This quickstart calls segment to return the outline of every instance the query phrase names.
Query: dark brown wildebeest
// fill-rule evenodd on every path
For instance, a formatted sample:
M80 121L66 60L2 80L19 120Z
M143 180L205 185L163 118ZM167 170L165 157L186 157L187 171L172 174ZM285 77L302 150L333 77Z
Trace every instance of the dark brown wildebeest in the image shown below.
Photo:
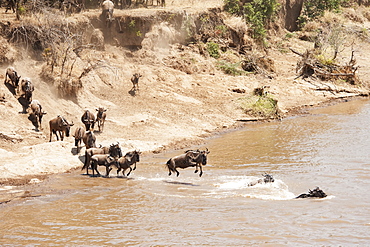
M42 110L42 107L39 101L37 100L32 100L32 101L29 107L29 111L30 113L28 118L32 123L35 127L36 131L40 130L39 129L39 128L42 129L41 124L43 115L47 114L46 112Z
M13 13L17 12L16 11L16 4L17 0L6 0L7 3L5 12L6 14L8 10L13 10Z
M60 8L64 13L65 14L78 13L84 10L85 8L85 0L60 0Z
M85 125L86 131L91 130L92 130L94 129L95 119L94 113L93 115L89 110L85 110L85 111L82 116L81 119L82 123Z
M109 154L113 157L118 157L118 158L122 156L122 153L121 148L120 148L118 143L116 144L111 144L110 147L106 147L94 148L86 149L85 154L85 160L84 165L81 170L85 169L86 167L86 174L89 175L88 170L91 162L91 158L93 155L100 154Z
M309 190L309 192L310 193L306 194L305 193L298 196L295 198L310 198L314 197L319 198L325 198L327 196L326 193L325 193L318 187L317 187L313 190Z
M96 138L94 134L90 129L89 131L85 131L83 135L83 138L82 138L85 145L86 149L93 148L97 147L96 146Z
M140 161L140 156L141 152L136 150L127 153L122 157L119 158L117 162L117 166L118 168L117 173L117 177L122 169L122 173L124 177L126 175L124 174L127 169L131 169L130 170L126 176L129 176L131 172L131 171L136 169L136 163ZM131 168L132 165L134 165L134 168ZM110 173L110 170L109 171Z
M19 86L19 92L20 96L24 96L25 100L30 103L32 100L32 94L34 90L34 88L33 84L30 79L31 78L23 78L20 83Z
M139 91L139 85L138 87L139 78L143 76L142 75L138 73L136 73L132 76L131 81L133 85L133 86L130 91L133 92Z
M91 165L93 173L93 176L95 176L94 172L95 170L100 177L100 174L98 170L98 166L105 166L106 168L106 173L105 177L107 177L109 176L110 166L112 165L116 165L117 167L117 157L113 157L109 154L96 154L91 157Z
M207 148L205 151L195 150L189 150L184 153L186 154L182 154L174 157L168 160L166 164L168 168L170 176L174 171L178 177L179 173L176 168L181 168L183 169L189 167L196 167L195 173L199 172L198 171L198 166L200 170L199 176L201 177L203 173L202 169L202 165L206 165L207 161L207 154L210 153Z
M56 132L60 132L59 133L61 141L63 141L65 133L66 137L69 137L71 125L72 126L74 125L73 122L71 124L67 122L67 120L63 117L59 115L55 118L49 121L50 131L50 137L49 142L51 142L53 132L56 135L57 139L58 142L59 140L58 133Z
M165 0L157 0L156 3L157 1L157 6L159 6L164 7L165 3ZM154 0L151 0L149 4L149 0L145 0L145 6L152 5L154 5Z
M249 186L253 186L259 183L261 184L266 183L270 183L274 182L274 179L272 175L265 173L267 174L261 174L265 177L260 179L259 179L256 181L251 182L247 185Z
M82 141L82 139L84 135L85 131L84 127L79 126L79 127L76 128L73 136L75 139L75 145L77 149L77 153L79 153L80 146Z
M17 89L18 89L19 81L21 76L18 76L17 72L14 67L8 67L6 70L5 78L4 83L7 83L8 79L9 78L13 87Z
M98 107L100 108L96 108L97 114L96 121L98 125L99 132L102 132L103 130L104 124L106 117L106 113L107 109L102 108L104 107Z
M101 16L102 18L105 22L107 27L109 28L114 20L113 15L114 7L114 3L110 0L106 0L102 2L101 6L102 10L102 14Z

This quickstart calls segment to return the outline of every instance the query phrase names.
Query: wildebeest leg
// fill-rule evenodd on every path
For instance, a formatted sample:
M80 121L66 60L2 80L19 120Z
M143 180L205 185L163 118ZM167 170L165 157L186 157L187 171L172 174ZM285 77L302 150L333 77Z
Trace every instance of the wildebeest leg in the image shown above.
M201 177L203 173L202 169L202 165L199 165L200 170L199 177Z
M136 170L136 161L134 164L134 168L131 170Z
M109 177L109 174L112 169L110 166L111 165L106 165L106 173L105 177Z
M59 131L61 141L63 141L64 137L64 132L63 131Z
M91 165L92 166L93 176L95 176L94 171L98 172L97 173L97 176L101 176L101 175L98 170L98 165L94 160Z
M174 163L173 165L174 161L171 159L169 159L166 164L169 171L169 174L167 175L171 176L173 170L174 173L175 172L174 169Z
M175 167L174 170L176 173L177 178L179 175L179 173Z
M129 176L132 170L133 170L130 166L129 168L130 170L126 176Z

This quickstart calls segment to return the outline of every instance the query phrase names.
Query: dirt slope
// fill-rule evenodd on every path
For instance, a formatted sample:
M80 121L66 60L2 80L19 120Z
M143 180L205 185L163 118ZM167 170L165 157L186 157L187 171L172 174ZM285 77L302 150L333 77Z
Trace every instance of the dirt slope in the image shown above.
M0 163L0 178L3 183L9 183L23 176L26 181L35 176L67 171L82 166L84 147L81 153L77 155L72 137L67 137L63 142L49 141L49 120L61 114L69 121L73 121L72 134L76 126L82 126L80 119L85 108L95 112L95 108L102 106L108 108L105 128L102 133L95 132L98 144L107 145L118 141L124 152L139 149L145 153L162 152L169 148L182 148L188 145L202 143L206 137L213 133L238 126L238 120L248 118L239 108L237 99L251 94L254 88L266 85L270 86L269 91L278 101L279 108L286 114L293 109L325 102L331 99L367 94L368 90L363 87L355 87L348 85L333 85L328 82L322 83L317 81L297 79L295 70L298 56L290 52L282 52L280 46L272 46L268 54L274 61L276 71L271 78L263 75L229 76L216 69L214 58L201 56L193 50L177 44L133 51L110 44L105 44L105 51L86 50L81 54L82 60L81 65L76 65L76 70L81 72L86 64L82 62L88 60L101 61L101 65L82 79L83 88L74 99L59 98L55 88L51 83L40 78L43 62L33 60L23 51L22 56L11 64L24 76L30 77L35 85L34 98L40 101L47 113L43 119L42 130L37 133L25 114L21 114L22 108L18 100L4 84L0 84L0 92L5 93L6 102L0 102L0 152L2 159ZM196 61L196 73L189 74L167 66L172 60L189 56ZM307 48L312 48L313 44L294 37L288 40L278 36L271 39L282 45L284 49L291 47L303 51ZM365 52L356 52L356 58L361 68L359 74L364 82L369 80L366 72L369 65ZM128 93L132 86L130 78L137 71L143 75L139 82L140 91L135 95ZM166 8L175 10L191 8L180 1L175 1ZM345 92L335 93L315 89L329 85L333 88L346 88ZM152 9L133 10L133 14L157 11ZM365 43L359 43L355 49L368 49ZM85 16L97 16L99 12L89 11ZM204 9L204 5L193 5L191 9ZM244 89L246 93L237 93L232 89ZM1 64L0 71L5 71L7 64ZM143 42L149 42L151 36L147 35ZM344 59L349 57L349 52L343 52ZM216 6L222 1L211 1ZM0 80L4 80L4 75L0 75Z

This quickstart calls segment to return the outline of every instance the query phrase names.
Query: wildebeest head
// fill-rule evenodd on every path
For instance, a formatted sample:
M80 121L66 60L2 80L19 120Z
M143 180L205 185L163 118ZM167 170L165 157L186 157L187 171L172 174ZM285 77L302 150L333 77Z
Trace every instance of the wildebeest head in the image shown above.
M107 111L108 110L103 107L98 107L100 108L96 108L97 113L98 111L97 116L98 118L102 118L103 113Z
M264 178L264 183L270 183L274 182L274 179L272 175L265 173L267 174L263 174Z
M141 152L139 151L135 150L133 151L127 152L125 155L126 160L131 163L140 162L140 156Z
M323 198L327 196L319 187L317 187L313 190L309 190L309 193L310 197L316 197Z
M95 116L88 110L85 110L82 116L81 117L81 121L85 126L87 131L88 130L93 129L94 127L95 120Z
M200 151L199 149L195 150L188 150L184 152L187 154L188 154L192 161L195 162L199 163L203 165L206 165L207 161L207 154L211 153L209 152L207 147L206 150Z
M57 117L60 119L59 126L62 127L65 131L66 137L69 137L70 133L70 130L71 126L75 125L74 124L72 120L72 123L68 123L66 119L64 117L60 116Z
M110 145L109 150L109 154L114 157L122 157L122 151L119 145L119 143L118 141L115 145L114 143Z

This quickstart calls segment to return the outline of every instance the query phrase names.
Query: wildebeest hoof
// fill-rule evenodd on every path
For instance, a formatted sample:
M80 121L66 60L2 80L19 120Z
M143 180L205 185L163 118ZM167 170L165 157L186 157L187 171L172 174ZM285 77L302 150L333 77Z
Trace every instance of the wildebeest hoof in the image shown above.
M195 170L194 173L197 173L198 171L199 170Z

